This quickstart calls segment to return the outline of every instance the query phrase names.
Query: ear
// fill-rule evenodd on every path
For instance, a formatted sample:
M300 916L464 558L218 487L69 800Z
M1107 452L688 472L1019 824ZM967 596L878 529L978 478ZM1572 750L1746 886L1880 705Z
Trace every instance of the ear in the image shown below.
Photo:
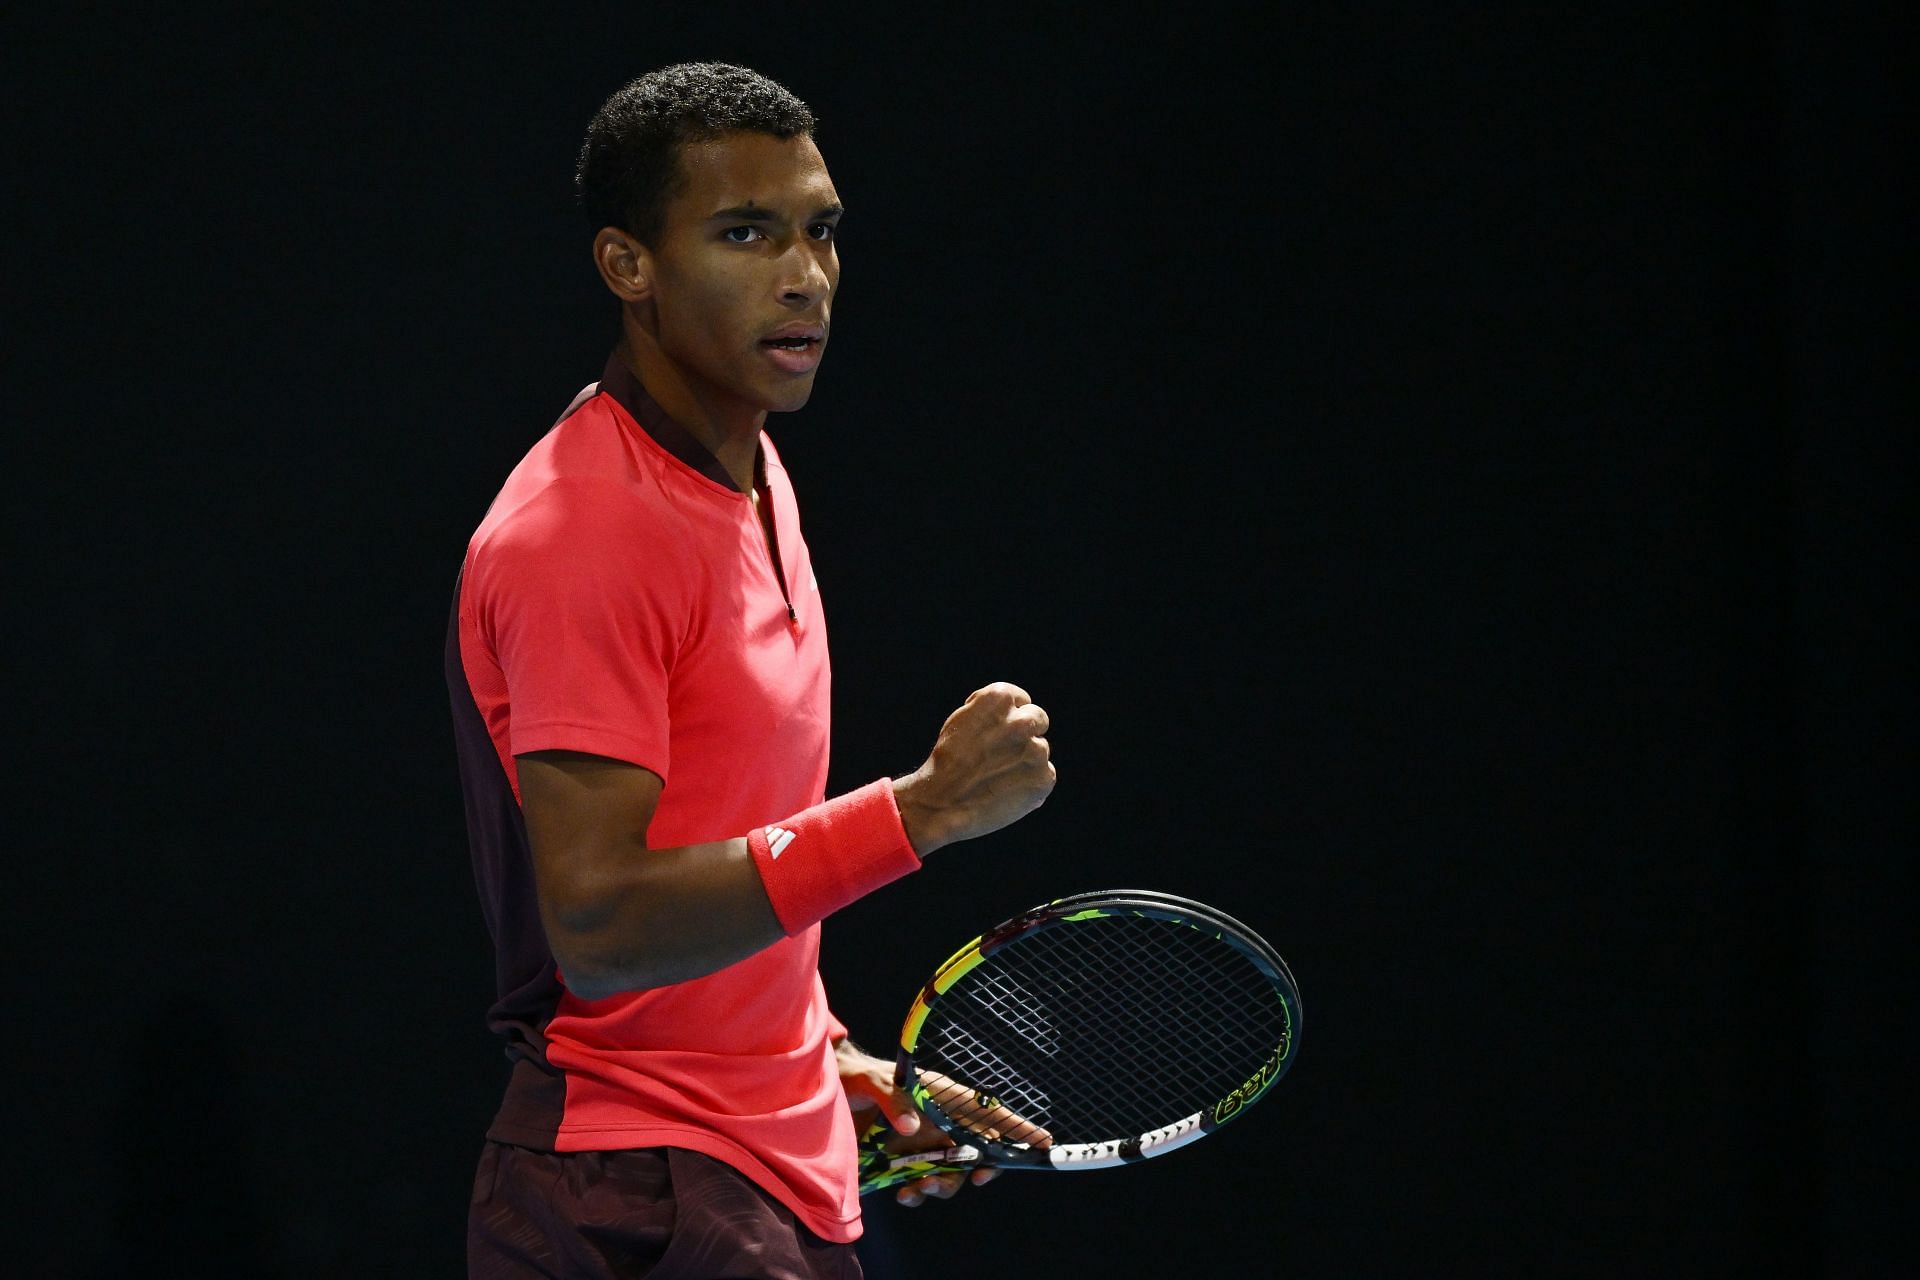
M592 243L595 264L603 281L611 292L624 303L637 303L651 296L652 261L650 251L630 234L616 227L601 228Z

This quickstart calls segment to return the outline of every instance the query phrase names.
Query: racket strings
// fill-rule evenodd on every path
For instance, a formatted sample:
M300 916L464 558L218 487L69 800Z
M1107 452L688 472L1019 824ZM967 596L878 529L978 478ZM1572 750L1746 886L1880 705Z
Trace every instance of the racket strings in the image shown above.
M1112 980L1111 963L1118 957L1135 970L1154 959L1137 953L1099 956L1096 951L1078 971L1058 966L1059 956L1037 957L1054 966L1046 1023L1079 1050L1069 1059L1035 1060L1018 1041L1003 1034L1032 1021L1032 1010L1005 1004L1006 984L971 992L976 1006L975 1034L953 1038L954 1066L962 1078L999 1080L1002 1099L1013 1106L1030 1097L1061 1141L1088 1140L1135 1133L1177 1119L1232 1088L1244 1075L1214 1087L1203 1077L1195 1084L1192 1059L1230 1060L1243 1048L1269 1052L1273 1041L1246 1047L1219 1033L1241 1010L1239 992L1228 989L1231 1007L1221 1006L1218 964L1209 972L1178 957L1161 980L1135 988ZM1066 1071L1081 1089L1066 1106L1058 1088L1037 1083ZM1235 1076L1238 1066L1216 1074ZM1020 984L1031 996L1032 983Z
M1236 1087L1273 1051L1285 1016L1265 976L1242 953L1189 927L1146 919L1127 944L1125 959L1113 956L1118 933L1105 938L1110 958L1119 963L1148 966L1156 981L1136 987L1123 980L1112 985L1115 1007L1107 1011L1109 1018L1126 1027L1135 1045L1116 1044L1113 1052L1141 1064L1135 1071L1117 1070L1115 1117L1153 1127L1184 1117ZM1258 1030L1261 1003L1269 1003L1280 1021Z
M1201 935L1201 946L1163 930L1142 933L1138 944L1147 951L1157 951L1157 960L1166 967L1166 986L1176 989L1207 989L1229 1004L1220 1016L1189 1019L1182 1032L1192 1042L1197 1042L1205 1052L1223 1059L1239 1058L1248 1052L1270 1053L1285 1022L1285 1011L1268 978L1241 952ZM1248 1024L1247 1015L1269 1001L1280 1020L1272 1031Z
M930 1012L915 1059L977 1089L1052 1132L1055 1143L1100 1141L1135 1135L1177 1121L1224 1097L1260 1069L1287 1031L1288 1011L1272 980L1240 949L1182 923L1137 916L1111 916L1042 928L1001 948L949 990Z

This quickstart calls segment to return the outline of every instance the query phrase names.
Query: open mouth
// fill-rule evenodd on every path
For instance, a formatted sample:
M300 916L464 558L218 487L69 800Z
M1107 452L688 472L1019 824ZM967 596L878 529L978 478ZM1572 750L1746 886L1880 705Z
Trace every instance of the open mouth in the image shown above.
M823 329L809 330L800 326L794 326L799 332L782 333L760 340L760 345L772 363L787 374L796 376L809 375L819 362L825 334Z

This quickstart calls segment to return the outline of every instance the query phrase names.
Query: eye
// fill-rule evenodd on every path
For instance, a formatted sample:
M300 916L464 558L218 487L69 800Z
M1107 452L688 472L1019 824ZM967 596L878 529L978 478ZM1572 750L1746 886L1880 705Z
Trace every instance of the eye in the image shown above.
M723 232L723 237L732 243L741 244L748 244L765 238L763 231L756 227L749 225L742 225L726 228Z
M836 224L827 222L819 222L809 226L808 233L811 238L817 241L828 241L834 239L837 234Z

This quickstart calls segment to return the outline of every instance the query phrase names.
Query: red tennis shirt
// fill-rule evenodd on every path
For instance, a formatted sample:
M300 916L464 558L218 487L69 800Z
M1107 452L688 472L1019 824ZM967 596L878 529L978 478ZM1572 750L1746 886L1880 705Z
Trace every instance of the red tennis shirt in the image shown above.
M846 1032L830 1013L817 970L818 925L699 980L589 1001L568 991L541 930L518 794L516 755L550 748L592 753L649 768L665 781L647 841L658 849L737 837L823 801L828 764L830 675L824 617L791 486L770 439L760 436L766 492L773 506L775 557L749 497L697 468L679 430L616 359L511 474L469 544L449 631L448 666L477 884L495 945L498 995L489 1023L507 1036L513 1073L490 1139L559 1152L676 1145L728 1162L791 1209L820 1237L846 1243L860 1234L852 1125L830 1044Z

